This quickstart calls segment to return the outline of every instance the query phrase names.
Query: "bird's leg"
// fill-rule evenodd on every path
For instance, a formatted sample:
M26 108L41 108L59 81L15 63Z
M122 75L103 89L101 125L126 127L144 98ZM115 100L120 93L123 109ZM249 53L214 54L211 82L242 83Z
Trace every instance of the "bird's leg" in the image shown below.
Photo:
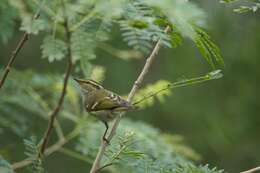
M109 128L108 123L106 121L102 121L104 124L106 128L105 133L104 131L103 138L102 139L108 144L110 144L109 140L106 138L106 135Z

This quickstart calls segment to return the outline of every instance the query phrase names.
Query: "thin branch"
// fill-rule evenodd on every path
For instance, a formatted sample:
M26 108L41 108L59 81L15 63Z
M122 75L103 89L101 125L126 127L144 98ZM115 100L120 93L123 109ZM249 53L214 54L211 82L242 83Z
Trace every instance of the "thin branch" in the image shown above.
M79 134L80 131L76 129L75 129L67 135L62 139L61 139L56 143L49 147L44 151L44 155L47 156L48 156L54 153L55 152L60 150L64 145L70 141ZM32 160L26 159L23 160L12 164L12 166L11 166L13 170L17 170L26 166L30 165L32 162Z
M75 31L81 26L84 24L96 14L97 13L93 10L85 16L77 23L70 28L71 33L72 32Z
M44 154L47 156L48 156L53 153L57 151L64 145L69 141L66 140L60 140L60 141L46 149ZM27 166L31 164L33 161L28 159L24 159L24 160L17 162L13 164L11 165L13 166L11 166L13 170L16 170Z
M97 169L96 172L98 172L105 168L110 166L114 164L114 163L111 162L111 163L106 164Z
M7 77L15 60L16 59L18 54L23 47L27 40L29 39L30 33L26 32L24 32L24 33L15 49L12 53L10 58L5 68L1 79L0 80L0 90L4 84ZM38 19L40 15L39 13L40 9L35 15L33 18L33 20L37 20Z
M129 146L127 145L123 145L125 146L122 146L120 150L112 156L112 158L109 162L109 163L104 164L104 165L99 168L98 168L96 172L98 172L105 168L110 166L114 164L115 164L114 161L119 158L120 154Z
M147 59L145 64L140 74L134 84L128 96L127 100L130 102L131 102L133 98L143 81L145 77L149 71L153 62L161 47L161 40L158 40L155 46L150 55ZM108 143L102 140L101 145L97 154L94 162L91 169L90 173L95 173L99 170L100 166L100 163L104 155L106 149L108 145ZM123 114L120 114L116 119L109 134L107 138L109 142L113 138L115 134ZM170 28L171 27L167 26L164 32L167 33L170 31Z
M65 6L64 9L64 16L65 22L64 20L64 25L66 36L67 42L66 40L68 53L67 58L67 66L64 79L63 84L62 92L58 102L58 104L52 112L51 112L47 129L46 130L43 139L43 141L40 147L39 156L40 157L42 156L47 146L48 142L50 136L54 125L55 119L61 108L63 104L66 93L67 86L69 77L72 70L72 61L71 42L71 33L69 30L68 20L67 16L65 12Z
M252 169L245 171L239 173L252 173L258 171L260 171L260 166L256 167Z
M201 83L212 80L221 78L222 76L221 71L219 70L217 70L217 73L214 71L202 76L193 78L187 79L180 81L172 83L170 83L158 90L152 93L145 96L139 100L131 104L136 105L137 105L142 102L150 98L155 96L164 91L171 89L182 87L193 85ZM214 74L214 75L212 74L213 72Z

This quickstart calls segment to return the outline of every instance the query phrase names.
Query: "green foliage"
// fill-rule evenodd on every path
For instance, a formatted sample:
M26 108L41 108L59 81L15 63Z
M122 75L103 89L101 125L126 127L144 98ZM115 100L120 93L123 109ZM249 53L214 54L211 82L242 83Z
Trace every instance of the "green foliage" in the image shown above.
M222 77L223 75L220 70L215 70L203 76L187 79L183 79L176 82L170 82L162 80L159 81L154 84L151 84L147 86L147 87L140 90L138 92L135 97L137 101L134 101L133 104L137 105L141 108L144 108L148 106L152 106L154 104L156 97L162 104L165 100L165 97L171 95L171 89L174 89L180 87L188 86L196 84L205 82L205 81L218 79Z
M29 168L30 172L35 173L43 173L45 172L43 167L42 165L42 161L38 156L38 149L36 137L33 136L29 139L24 139L25 150L25 154L32 163Z
M205 15L203 11L194 4L192 2L186 1L177 0L171 1L173 0L167 0L162 3L160 1L154 0L143 0L149 5L159 9L162 13L166 16L170 23L176 27L177 31L181 33L184 36L191 38L192 40L195 39L196 35L196 30L195 32L194 26L204 27L205 25Z
M47 26L47 22L41 19L38 19L36 21L33 17L29 16L27 17L25 17L22 22L21 27L20 29L26 32L31 34L35 34L37 35L40 31L44 30Z
M102 164L113 163L113 166L108 168L110 172L143 172L146 170L150 170L154 172L169 172L182 170L186 170L191 173L198 171L203 171L205 167L197 167L186 159L191 159L195 160L199 159L198 154L189 147L183 143L183 139L179 136L163 133L153 127L141 122L134 122L126 119L122 122L117 135L113 140L108 150ZM15 119L19 117L25 120L27 127L31 124L32 118L28 116L28 111L47 121L47 114L50 110L50 107L54 106L62 87L62 84L55 75L44 75L34 74L30 72L13 72L11 76L10 84L4 87L6 96L0 98L7 102L4 106L12 108L13 106L22 107L27 116L15 116ZM76 143L75 149L84 155L82 157L88 157L88 163L92 163L99 147L100 139L104 131L104 127L102 123L93 121L93 119L79 116L81 113L79 109L80 102L79 93L74 83L69 83L67 90L67 95L64 107L60 114L60 120L65 119L70 121L76 127L76 132L81 134ZM33 162L31 170L40 172L44 172L42 165L42 161L37 158L38 151L36 138L33 137L28 140L24 140L26 148L25 154ZM170 84L166 81L160 81L155 84L149 86L144 89L145 93L149 91L153 92L162 88L161 87ZM94 79L103 80L104 68L96 66L91 75ZM171 93L168 89L157 96L159 100L163 101L165 97ZM4 118L6 114L14 114L11 112L0 114L0 118ZM13 92L7 92L14 91L11 87L17 86L19 82L20 87ZM58 137L60 132L56 123L55 127ZM208 170L207 173L215 173L215 170ZM19 124L16 123L16 128L19 129ZM188 165L191 165L191 168L184 168ZM5 129L11 128L11 126L6 126ZM15 79L20 77L20 82ZM21 98L21 93L25 94ZM16 101L12 101L15 97ZM212 74L214 77L216 74Z
M0 154L0 173L16 173L12 170L11 165L11 164L3 158L2 157Z
M224 66L224 60L223 60L219 49L210 38L210 37L206 32L201 29L197 27L196 29L197 35L195 41L195 43L197 47L203 56L214 69L215 67L214 59L218 64Z
M2 127L4 131L6 130L10 130L19 137L23 137L27 136L36 135L37 132L31 130L35 125L29 122L35 121L48 120L48 114L55 105L62 88L62 83L60 77L53 74L47 74L43 75L35 74L30 71L17 71L13 70L11 75L9 81L2 90L0 100L0 127ZM61 113L61 117L73 114L77 115L79 111L80 100L78 100L79 94L77 91L75 91L76 86L71 84L68 88L67 94L67 98L65 104L69 105L67 110ZM100 74L96 77L102 77L102 74Z
M144 51L142 52L148 53L149 51L153 46L153 42L158 41L156 40L161 39L162 43L168 47L172 47L169 43L169 38L167 34L165 34L162 28L156 24L157 17L155 16L153 10L150 8L143 2L139 0L130 0L130 2L127 6L125 12L126 10L126 14L124 14L125 20L123 20L119 21L120 27L122 31L123 40L127 42L129 46L133 47L134 49Z
M162 135L162 132L142 122L135 122L125 119L121 123L116 137L112 140L111 145L106 153L106 157L103 161L103 165L112 163L112 166L107 168L109 171L114 173L121 172L132 173L130 172L138 173L142 173L147 171L152 172L164 173L173 172L180 172L195 173L199 172L212 173L222 172L215 169L210 169L206 166L197 167L191 162L188 161L183 157L188 155L196 159L197 157L193 150L188 147L182 148L184 150L176 152L180 143L178 137L168 134ZM82 131L75 149L81 152L89 158L93 158L98 149L100 141L100 136L104 132L104 128L103 124L87 120L83 126Z
M43 41L43 43L41 47L42 51L42 56L43 58L47 58L49 62L52 62L56 60L63 60L61 59L65 58L67 50L66 43L62 40L59 39L52 36L46 36Z
M139 90L137 94L135 96L135 100L138 101L142 99L147 96L147 95L152 94L164 88L170 84L170 82L165 80L160 80L152 84L150 84L143 88ZM143 108L149 107L153 105L155 101L157 98L160 103L164 103L166 97L171 95L171 90L165 90L150 98L145 100L139 104L138 103L138 107Z
M21 30L37 35L41 32L46 34L41 45L42 57L50 63L57 61L64 61L68 53L68 47L71 47L73 63L76 75L82 76L100 81L104 81L105 67L93 65L100 49L117 54L125 60L132 58L132 52L135 56L140 57L140 51L148 54L159 39L164 47L175 48L183 43L182 39L186 37L194 41L201 53L211 66L215 68L215 62L223 64L219 49L211 40L208 34L200 28L207 26L204 11L189 1L173 0L158 1L154 0L111 0L89 1L81 0L73 2L65 1L64 7L59 0L46 3L44 1L28 0L22 1L4 0L5 3L0 3L0 18L2 22L0 26L2 41L6 42L11 36L14 25L13 19L18 19L21 23ZM192 149L185 145L180 137L169 134L165 134L153 127L141 122L134 122L126 119L122 122L119 132L113 140L102 163L107 164L111 163L113 167L108 167L109 172L141 172L156 172L160 173L179 172L195 173L199 172L212 173L221 172L214 169L210 169L206 166L202 167L195 166L189 159L198 160L199 156ZM51 73L45 74L38 74L34 71L13 71L9 77L8 82L1 91L0 104L0 124L3 130L10 130L19 137L35 135L42 135L37 131L32 131L33 122L41 120L48 120L48 114L56 105L63 86L61 75ZM77 127L75 131L81 134L73 151L77 150L82 158L86 156L93 161L100 143L100 138L103 134L104 128L100 123L85 117L80 109L81 101L79 91L75 83L69 81L63 106L54 125L58 139L63 137L63 127L69 127L66 132L72 127ZM33 163L31 168L32 172L44 172L42 160L38 159L38 150L36 137L24 141L26 149L25 154ZM115 37L110 31L122 30L120 45L124 41L129 47L135 50L123 51L113 47L108 49L103 45L110 44L105 42ZM160 80L140 90L134 99L138 100L167 86L171 83L164 80ZM167 89L143 102L140 106L144 108L153 105L156 98L163 104L166 97L171 95L171 91ZM65 38L64 15L68 18L69 29L71 37L68 43ZM42 14L38 20L33 19L34 14L40 10ZM164 32L166 26L170 26L172 30L168 33ZM185 82L195 83L198 81L183 80L178 87ZM217 77L208 75L204 81ZM7 13L1 13L4 9ZM63 122L61 127L59 121Z
M14 9L12 8L11 7L8 1L9 0L4 0L0 2L0 21L1 19L0 26L0 38L1 42L6 43L12 37L14 30L15 23L14 20L15 16L16 18L16 13Z
M171 48L181 44L182 36L187 37L193 40L206 60L213 66L212 57L216 58L218 62L222 63L221 57L218 49L214 43L208 39L203 38L208 35L200 28L206 26L205 13L193 3L187 1L173 0L175 1L168 0L163 2L152 0L116 0L114 1L98 1L70 3L66 4L66 13L69 17L70 30L72 33L71 43L73 50L73 62L80 61L80 66L85 76L88 77L92 69L90 60L96 58L97 45L101 42L107 41L109 33L115 24L118 24L122 32L122 39L131 47L146 53L154 46L154 42L160 39L164 46ZM22 24L21 29L29 33L37 34L41 31L55 33L55 35L60 35L64 34L63 25L63 14L60 2L54 1L50 3L43 1L28 0L23 2L19 2L11 0L12 9L16 10L19 18L21 18ZM60 60L64 58L66 54L66 47L63 41L55 36L46 36L41 47L44 58L48 58L49 62L56 60ZM171 25L172 31L168 34L164 34L165 25ZM40 10L42 16L36 20L33 19L33 14ZM8 34L2 34L6 37ZM204 36L201 38L202 32Z
M246 2L242 3L241 2L243 1L239 0L222 0L219 2L228 4L232 3L236 3L235 2L239 4L242 4L238 6L240 7L235 8L233 11L237 13L255 12L259 9L260 9L260 1L258 0L246 0ZM245 5L241 5L243 4L245 4Z

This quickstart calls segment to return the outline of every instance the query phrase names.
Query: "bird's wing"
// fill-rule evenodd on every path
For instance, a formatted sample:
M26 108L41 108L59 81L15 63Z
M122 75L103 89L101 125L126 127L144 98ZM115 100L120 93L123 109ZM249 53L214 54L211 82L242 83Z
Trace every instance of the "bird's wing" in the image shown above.
M96 102L95 102L90 106L90 110L92 111L109 110L114 111L112 110L120 111L124 111L128 109L131 105L132 104L122 98L116 94L111 92L107 92L106 95L106 96L96 100Z

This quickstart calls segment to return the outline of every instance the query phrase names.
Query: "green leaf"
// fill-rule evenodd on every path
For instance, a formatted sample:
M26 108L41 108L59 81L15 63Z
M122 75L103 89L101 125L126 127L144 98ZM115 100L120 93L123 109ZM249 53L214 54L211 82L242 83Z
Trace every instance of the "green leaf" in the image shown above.
M169 134L167 134L167 139L164 134L157 129L143 122L135 122L124 118L120 123L120 125L116 135L111 142L110 146L106 152L101 164L102 165L113 163L113 165L107 168L112 172L137 173L143 173L148 171L152 173L220 173L223 171L219 171L215 168L211 169L207 166L197 166L183 157L192 154L189 156L194 157L193 152L191 149L183 144L179 136L171 136L169 142ZM99 147L100 139L105 129L103 124L99 122L96 122L90 119L86 119L82 122L81 133L75 149L82 153L87 157L93 159Z
M216 44L212 41L210 37L205 31L198 27L194 27L196 28L196 32L197 34L195 39L195 43L197 47L202 55L212 67L213 68L215 68L215 62L216 62L222 66L224 67L225 66L224 61L221 54L220 50Z
M8 1L6 0L2 0L0 4L0 35L0 39L3 43L7 43L8 40L12 37L14 30L15 25L15 21L16 13L14 9L10 6Z
M89 33L84 31L78 30L72 34L71 42L72 50L72 57L74 62L75 62L82 59L91 60L95 59L96 57L95 52L96 44L93 35L93 33Z
M205 19L205 15L204 11L196 6L196 5L189 1L179 0L167 0L163 1L153 0L144 0L144 1L147 5L152 6L155 8L159 9L162 14L167 18L174 27L176 27L177 31L181 33L183 36L191 38L192 40L196 37L196 32L193 26L195 25L197 26L204 27L206 24Z
M22 19L22 23L20 28L21 30L31 34L35 34L36 35L41 31L47 28L47 24L48 24L45 20L38 18L37 20L35 19L31 16L27 16Z
M31 136L30 139L24 139L24 144L26 149L25 150L25 154L32 163L29 168L30 172L35 173L43 173L45 172L43 167L42 165L42 161L38 156L38 150L37 141L35 136Z
M169 36L165 33L164 32L164 27L159 26L157 21L158 18L154 15L153 14L154 10L142 1L138 0L135 0L126 5L126 13L124 16L125 19L119 21L121 32L122 30L122 35L123 39L129 46L134 48L136 50L143 51L141 52L147 53L151 50L154 45L154 42L156 42L160 39L162 44L166 46L167 47L171 47L170 40Z
M152 84L150 84L139 90L135 96L135 101L137 101L141 100L147 96L158 91L163 88L164 88L170 84L170 82L165 80L160 80ZM159 102L162 103L165 101L166 97L171 95L172 91L169 89L164 91L163 91L159 93L153 97L151 97L138 104L138 107L143 108L149 107L155 104L155 99L158 99Z
M55 38L54 37L49 35L44 38L43 43L41 46L42 52L42 56L43 58L47 58L49 62L52 62L56 60L61 60L66 57L67 51L66 43L62 40Z
M180 33L175 31L174 29L170 34L170 39L171 43L170 41L172 47L175 48L180 45L182 44L182 37Z
M85 32L81 30L78 30L72 34L71 44L72 48L72 54L73 62L81 61L80 62L80 66L82 71L86 78L91 76L92 66L90 62L90 61L96 58L96 52L95 54L96 45L96 41L94 40L95 36L93 35L96 33L91 32L89 33L85 31Z

